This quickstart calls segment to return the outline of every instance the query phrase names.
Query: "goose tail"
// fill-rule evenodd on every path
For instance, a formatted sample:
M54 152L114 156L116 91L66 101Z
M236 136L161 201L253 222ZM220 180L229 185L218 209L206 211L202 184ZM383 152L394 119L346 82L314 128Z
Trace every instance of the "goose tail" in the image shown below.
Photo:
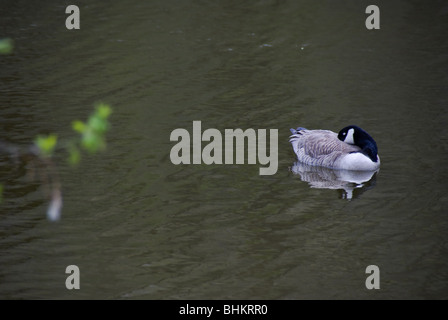
M291 127L290 131L292 135L290 137L289 142L294 143L292 142L296 141L302 137L302 132L307 130L308 129L301 127L296 128L298 129L292 129Z
M290 130L293 135L296 134L300 134L300 131L303 131L308 129L301 127L296 128L298 129L293 129L291 128Z

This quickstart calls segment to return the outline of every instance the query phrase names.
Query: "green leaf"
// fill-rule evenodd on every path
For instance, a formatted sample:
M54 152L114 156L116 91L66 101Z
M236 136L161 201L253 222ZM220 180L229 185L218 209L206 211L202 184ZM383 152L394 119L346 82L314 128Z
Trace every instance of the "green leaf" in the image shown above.
M72 126L73 130L78 131L76 132L83 133L85 131L86 127L85 123L81 121L77 120L76 120L72 122Z
M99 133L104 133L107 129L107 121L101 118L96 115L94 115L90 117L88 121L88 125L94 132Z
M97 152L100 149L104 149L104 143L102 137L96 134L91 130L87 130L83 135L81 142L81 144L88 152L93 153Z
M56 145L57 141L57 135L53 134L49 134L48 136L44 136L40 135L36 138L35 143L43 155L48 157L51 156Z
M79 150L76 146L73 145L69 147L69 161L70 165L76 165L80 162L81 154Z
M96 106L96 113L99 117L103 119L107 119L112 112L112 110L110 106L106 104L102 103Z
M4 38L6 39L0 39L0 54L8 54L12 53L13 49L13 40L8 38Z

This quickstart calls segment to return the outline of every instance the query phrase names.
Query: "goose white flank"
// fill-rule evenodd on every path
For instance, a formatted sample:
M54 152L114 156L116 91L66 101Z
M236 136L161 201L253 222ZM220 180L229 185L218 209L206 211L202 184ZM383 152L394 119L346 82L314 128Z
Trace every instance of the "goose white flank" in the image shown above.
M329 130L310 130L300 127L296 129L290 129L292 134L289 140L291 144L299 162L314 166L320 166L333 169L364 171L373 171L378 169L380 165L380 160L377 145L375 141L366 131L359 127L354 125L350 125L340 130L338 134Z

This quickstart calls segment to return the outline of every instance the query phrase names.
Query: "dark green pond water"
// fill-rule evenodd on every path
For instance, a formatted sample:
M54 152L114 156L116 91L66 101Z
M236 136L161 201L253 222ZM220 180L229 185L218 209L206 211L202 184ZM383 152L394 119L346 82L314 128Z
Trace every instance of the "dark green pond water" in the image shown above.
M32 164L12 161L7 154L0 155L0 181L4 189L0 212L0 299L448 299L448 112L448 5L442 1L379 1L381 29L368 31L365 26L367 1L103 1L76 1L81 13L80 30L67 30L65 25L67 1L0 1L0 36L14 39L14 54L0 56L0 140L25 148L40 134L55 132L60 139L72 137L71 121L86 119L96 102L103 101L114 107L106 152L84 156L76 169L66 164L64 152L55 156L63 191L63 214L57 223L46 218L48 203L43 182L31 179ZM369 132L377 142L382 163L380 171L363 185L349 185L350 189L319 187L292 170L296 158L288 141L290 127L337 130L355 123ZM170 158L170 133L178 127L191 131L194 120L202 121L202 128L278 129L278 171L273 175L259 176L259 164L207 165L174 165ZM80 290L67 290L65 268L76 264L80 270ZM368 290L365 284L369 264L380 268L380 290Z

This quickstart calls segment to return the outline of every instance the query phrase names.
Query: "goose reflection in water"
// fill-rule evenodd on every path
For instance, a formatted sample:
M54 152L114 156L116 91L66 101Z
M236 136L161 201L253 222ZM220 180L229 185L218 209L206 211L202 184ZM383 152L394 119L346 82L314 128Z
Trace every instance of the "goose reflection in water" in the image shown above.
M307 165L300 162L295 162L291 168L290 167L292 173L300 175L301 180L309 183L312 188L327 189L334 189L340 191L340 198L350 200L357 197L361 194L375 186L376 182L376 176L379 171L379 168L375 171L361 171L339 170L322 167Z

